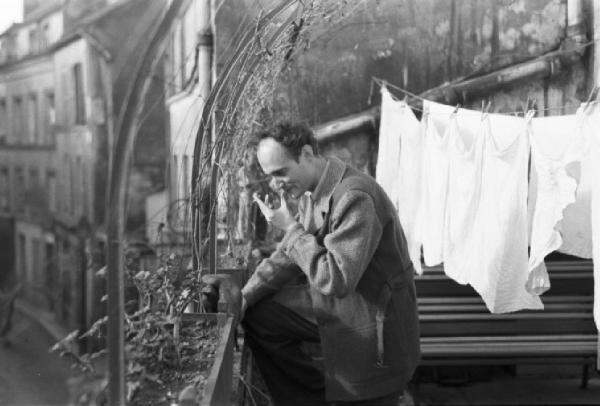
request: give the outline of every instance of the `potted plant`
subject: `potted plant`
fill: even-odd
[[[128,403],[132,405],[170,405],[176,401],[182,404],[199,404],[203,405],[220,404],[220,399],[231,394],[233,337],[235,328],[233,315],[225,313],[188,313],[189,309],[202,306],[199,293],[205,285],[192,270],[188,269],[185,257],[172,253],[159,254],[154,269],[140,269],[139,255],[132,253],[127,257],[127,276],[136,288],[137,294],[125,307],[137,309],[125,313],[125,342],[127,393]],[[90,354],[78,355],[74,345],[77,340],[88,337],[103,338],[107,317],[98,320],[86,333],[73,332],[55,345],[52,349],[73,358],[86,379],[98,381],[101,376],[102,385],[93,386],[93,393],[82,393],[76,389],[72,395],[72,404],[102,404],[107,380],[98,373],[93,360],[103,355],[103,350]],[[81,384],[75,384],[76,388],[82,388]]]

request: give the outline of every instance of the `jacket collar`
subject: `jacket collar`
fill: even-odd
[[[340,183],[346,170],[346,164],[338,158],[334,157],[327,158],[327,163],[323,173],[311,197],[315,205],[314,207],[323,213],[326,213],[329,209],[329,202],[336,186]]]

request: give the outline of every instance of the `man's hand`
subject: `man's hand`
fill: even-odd
[[[280,207],[277,209],[273,209],[265,202],[264,202],[259,198],[257,193],[253,193],[253,200],[257,203],[267,222],[282,230],[286,231],[297,223],[289,211],[285,197],[284,191],[280,189]]]

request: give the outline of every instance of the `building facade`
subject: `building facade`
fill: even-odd
[[[105,311],[100,299],[104,293],[104,280],[95,273],[104,263],[105,204],[115,125],[137,62],[148,43],[151,30],[165,5],[158,1],[126,0],[117,2],[103,0],[83,1],[24,1],[24,21],[11,27],[0,36],[0,196],[1,234],[12,241],[12,246],[2,247],[1,261],[4,265],[2,282],[6,285],[18,282],[23,286],[23,297],[32,304],[55,314],[57,320],[67,328],[86,328]],[[143,236],[143,195],[164,187],[164,151],[160,147],[164,134],[163,109],[155,109],[142,124],[139,138],[146,141],[136,152],[137,163],[133,165],[129,237]],[[161,101],[162,85],[153,85],[149,95]]]

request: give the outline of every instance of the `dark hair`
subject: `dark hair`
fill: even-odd
[[[275,124],[270,128],[259,132],[256,136],[258,142],[270,137],[275,141],[283,145],[289,153],[292,158],[298,161],[303,146],[308,145],[312,147],[314,154],[318,154],[318,148],[316,139],[312,131],[308,125],[301,123],[294,123],[287,121],[283,121]]]

